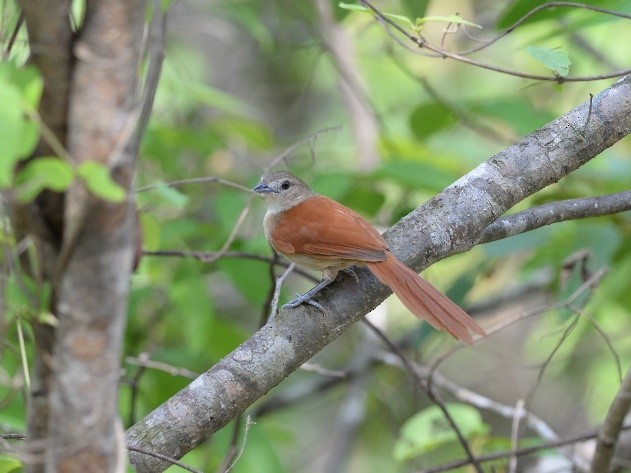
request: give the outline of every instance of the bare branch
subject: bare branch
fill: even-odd
[[[166,14],[163,10],[161,0],[153,0],[152,5],[152,19],[149,26],[148,41],[148,64],[143,88],[140,100],[140,110],[133,134],[126,145],[127,149],[127,153],[135,156],[138,152],[140,142],[145,131],[148,123],[161,73],[164,57],[166,25]]]
[[[184,257],[193,258],[203,262],[209,262],[217,259],[217,252],[208,252],[181,250],[161,250],[151,251],[145,250],[142,255],[147,256],[170,257]],[[284,259],[274,259],[276,258],[240,251],[225,251],[220,258],[240,258],[253,260],[288,268],[291,263]],[[295,273],[314,282],[318,280],[308,272],[297,267],[293,269]]]
[[[563,76],[555,75],[547,76],[527,73],[470,59],[460,54],[450,52],[443,49],[428,42],[422,37],[411,34],[393,20],[384,14],[367,0],[360,0],[361,3],[372,11],[383,25],[391,27],[403,35],[409,40],[421,49],[427,49],[435,53],[435,57],[448,58],[477,67],[499,73],[527,79],[543,81],[551,81],[559,83],[593,81],[621,77],[631,73],[631,69],[628,69],[601,74],[588,76]],[[582,6],[581,4],[568,2],[572,6]],[[627,15],[619,14],[617,16],[627,17]]]
[[[581,219],[614,214],[631,210],[631,190],[623,192],[589,198],[580,198],[548,203],[520,212],[499,218],[486,228],[480,236],[479,243],[487,243],[530,231],[544,226],[563,221]]]

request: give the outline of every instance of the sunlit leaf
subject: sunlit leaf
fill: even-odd
[[[402,15],[384,12],[380,12],[385,16],[393,20],[399,21],[405,24],[412,29],[416,28],[415,24],[407,17]],[[365,13],[373,15],[373,11],[368,8],[355,4],[350,4],[341,2],[337,5],[343,9]]]
[[[434,405],[410,417],[402,426],[399,437],[394,448],[394,457],[399,461],[405,461],[427,453],[445,444],[458,441],[458,437],[438,406]],[[478,411],[469,405],[461,404],[446,404],[447,410],[458,426],[462,435],[467,438],[478,435],[485,435],[490,431],[490,427],[484,423]]]
[[[553,49],[534,46],[528,46],[527,50],[530,55],[550,69],[557,75],[564,77],[568,75],[571,62],[566,51],[558,49]]]
[[[0,455],[0,473],[17,473],[22,471],[22,463],[16,458],[6,455]]]
[[[115,182],[112,178],[108,167],[104,164],[94,161],[86,161],[79,166],[77,173],[84,181],[89,190],[95,195],[105,200],[113,202],[121,202],[125,199],[126,195],[125,189]]]

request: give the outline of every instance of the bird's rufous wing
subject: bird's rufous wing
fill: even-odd
[[[324,196],[315,196],[287,210],[282,217],[277,220],[276,225],[271,235],[275,246],[284,253],[294,253],[327,259],[339,259],[355,261],[383,261],[386,257],[385,251],[388,247],[386,242],[376,229],[360,216],[348,208]]]

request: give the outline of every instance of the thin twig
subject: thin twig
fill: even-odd
[[[215,261],[216,252],[208,252],[181,250],[161,250],[151,251],[145,250],[142,255],[147,256],[170,257],[188,257],[196,259],[203,262]],[[261,255],[257,254],[239,251],[227,251],[220,256],[223,258],[240,258],[253,260],[280,266],[285,268],[289,267],[291,263],[286,260]],[[317,282],[319,280],[308,272],[296,267],[294,272],[313,282]]]
[[[273,160],[265,169],[273,169],[276,165],[282,161],[295,150],[301,146],[305,144],[310,144],[310,146],[314,146],[316,141],[319,136],[327,132],[340,131],[342,126],[337,126],[333,127],[329,127],[319,130],[296,142],[289,147],[282,153]]]
[[[251,189],[233,181],[214,176],[208,176],[204,177],[200,177],[164,182],[160,182],[137,188],[133,191],[136,193],[140,193],[166,186],[169,187],[176,187],[190,184],[211,183],[216,183],[235,188],[250,194],[257,195]]]
[[[304,362],[300,367],[301,370],[314,373],[319,374],[323,376],[342,379],[347,377],[347,372],[345,371],[328,369],[314,363],[308,362]]]
[[[430,385],[422,380],[411,363],[399,348],[377,327],[365,318],[361,320],[385,343],[389,350],[399,358],[408,372],[421,390],[426,393],[432,401],[441,411],[443,415],[456,435],[468,458],[471,465],[475,468],[478,473],[483,473],[483,469],[474,455],[467,440],[462,433],[444,404],[432,390]]]
[[[217,467],[216,473],[226,473],[229,464],[230,465],[237,455],[237,445],[239,436],[239,432],[241,427],[243,416],[243,412],[240,412],[235,418],[233,422],[231,435],[230,442],[227,449],[222,461],[218,468]]]
[[[457,52],[461,55],[467,55],[476,52],[489,46],[512,32],[527,20],[536,14],[545,9],[561,7],[568,7],[580,9],[585,9],[626,19],[631,19],[631,15],[624,14],[624,13],[597,7],[587,4],[572,2],[549,2],[538,6],[529,11],[498,35],[492,38],[485,40],[478,40],[468,36],[475,41],[482,41],[481,45],[471,49]]]
[[[524,416],[525,412],[525,404],[523,399],[518,399],[515,408],[515,415],[514,413],[511,429],[511,450],[514,451],[517,449],[519,440],[519,433],[520,419]],[[509,469],[508,473],[517,473],[517,461],[518,460],[516,455],[511,455],[509,462]]]
[[[486,455],[480,455],[476,458],[480,463],[484,463],[509,457],[513,455],[520,457],[535,454],[545,450],[562,447],[594,439],[598,436],[598,431],[592,431],[587,433],[552,442],[547,442],[537,446],[527,447],[515,450],[494,453]],[[462,467],[470,464],[468,459],[454,461],[435,467],[423,470],[423,473],[438,473]],[[621,431],[631,430],[631,424],[621,427]]]
[[[10,37],[7,43],[7,45],[3,52],[2,57],[3,60],[7,60],[14,45],[17,38],[17,36],[22,25],[24,20],[23,12],[20,12],[18,19]]]
[[[225,471],[224,473],[229,473],[234,467],[244,452],[250,427],[256,423],[252,421],[249,414],[246,419],[244,430],[244,435],[242,444],[241,448],[238,453],[235,457],[230,465]]]
[[[268,322],[272,322],[277,314],[281,288],[284,283],[285,279],[292,273],[296,265],[296,264],[292,262],[283,273],[280,277],[277,278],[274,289],[274,294],[272,299],[270,313],[268,318]]]
[[[150,451],[146,449],[128,445],[127,448],[130,451],[136,452],[142,454],[151,456],[170,463],[184,469],[185,470],[194,473],[203,473],[202,471],[189,466],[181,462],[174,458],[155,452]]]
[[[166,363],[153,360],[150,359],[148,353],[141,353],[137,358],[129,356],[125,357],[125,362],[131,365],[162,371],[173,376],[177,376],[195,380],[200,374],[187,369],[174,366]]]
[[[126,145],[129,152],[135,156],[137,154],[141,139],[145,132],[151,113],[162,69],[165,53],[166,14],[163,10],[161,0],[153,0],[152,7],[152,18],[149,26],[148,41],[148,64],[143,89],[141,95],[139,107],[139,111],[134,131]]]
[[[246,204],[242,210],[230,233],[228,237],[221,248],[216,252],[205,262],[213,262],[221,258],[228,250],[236,238],[236,237],[241,226],[250,210],[253,196],[250,196]]]
[[[393,20],[384,14],[367,0],[360,0],[361,3],[372,11],[379,19],[382,24],[386,24],[393,28],[403,35],[421,49],[425,48],[435,53],[437,57],[448,58],[477,67],[499,73],[527,79],[543,81],[552,81],[560,84],[566,82],[583,82],[614,78],[623,76],[631,73],[631,69],[621,70],[603,74],[588,76],[561,76],[557,75],[547,76],[527,73],[470,59],[459,54],[449,52],[428,42],[422,37],[411,34]],[[577,6],[582,4],[572,4],[572,6]],[[564,2],[556,2],[560,4]]]

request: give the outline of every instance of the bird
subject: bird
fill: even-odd
[[[482,336],[487,334],[468,314],[441,292],[400,261],[391,251],[386,240],[368,221],[349,208],[325,196],[317,194],[304,182],[292,173],[283,171],[267,171],[253,190],[264,198],[267,209],[264,219],[264,233],[269,243],[276,252],[302,268],[322,271],[322,281],[307,292],[282,307],[296,307],[305,302],[322,309],[320,304],[312,300],[313,296],[336,279],[339,271],[348,271],[351,266],[365,266],[382,283],[389,287],[413,315],[428,322],[435,328],[446,332],[456,339],[472,345],[473,341],[472,333]]]

